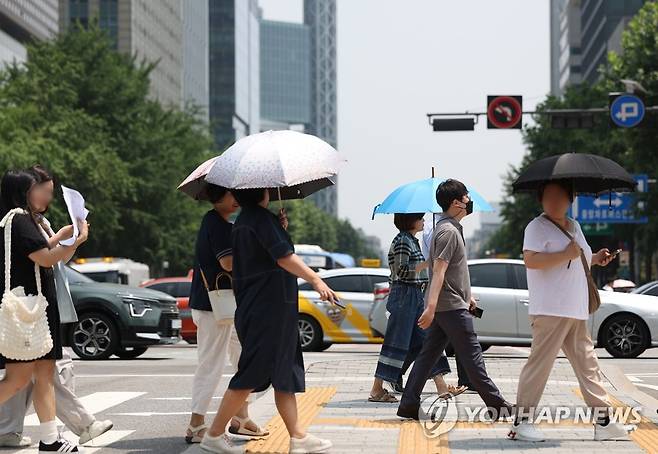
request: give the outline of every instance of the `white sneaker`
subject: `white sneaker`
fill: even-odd
[[[611,440],[623,438],[627,438],[628,434],[633,431],[638,427],[634,425],[624,425],[620,423],[614,423],[610,422],[607,426],[602,426],[599,424],[594,424],[594,440],[600,441],[607,440]]]
[[[333,445],[331,440],[321,439],[308,433],[304,438],[290,438],[290,448],[289,453],[292,454],[309,454],[307,453],[319,454],[328,452]]]
[[[25,437],[18,433],[7,433],[9,434],[0,435],[0,447],[28,447],[32,445],[32,441],[29,437]]]
[[[108,420],[103,421],[95,421],[86,428],[80,435],[78,444],[82,445],[87,443],[112,429],[113,423]]]
[[[244,453],[244,448],[241,446],[236,446],[226,433],[216,437],[212,437],[206,432],[201,442],[200,447],[203,451],[221,454],[240,454]]]
[[[534,442],[542,442],[546,440],[542,432],[537,429],[534,425],[528,422],[522,422],[519,424],[513,424],[507,436],[508,439],[513,440],[518,440]]]

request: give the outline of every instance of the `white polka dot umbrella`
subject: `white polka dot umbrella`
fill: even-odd
[[[303,198],[321,189],[334,184],[332,177],[337,175],[340,165],[346,161],[331,145],[315,136],[288,130],[280,130],[254,134],[241,139],[224,152],[216,161],[206,176],[206,182],[233,189],[268,188],[277,190],[271,192],[272,199],[276,200],[280,192],[282,200]]]

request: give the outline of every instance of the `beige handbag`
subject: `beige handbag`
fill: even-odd
[[[589,313],[591,314],[598,310],[601,304],[600,294],[592,276],[590,267],[581,247],[580,252],[580,257],[586,276],[588,287],[588,305]],[[559,229],[573,242],[574,237],[565,229],[545,214],[544,217],[554,224]]]
[[[53,347],[53,340],[49,329],[46,311],[48,303],[42,292],[40,270],[39,264],[35,264],[35,275],[37,291],[37,295],[26,295],[23,286],[10,289],[11,255],[11,237],[13,217],[18,214],[27,214],[23,209],[13,209],[0,222],[0,227],[4,227],[5,261],[5,288],[0,309],[0,354],[7,358],[14,360],[31,361],[42,357],[51,351]]]
[[[232,289],[219,289],[219,280],[222,278],[227,278],[232,282],[231,276],[227,273],[221,272],[215,277],[215,290],[211,290],[203,270],[199,267],[204,285],[208,293],[208,295],[211,305],[213,314],[216,320],[219,325],[232,324],[234,321],[234,316],[237,305],[234,293]]]

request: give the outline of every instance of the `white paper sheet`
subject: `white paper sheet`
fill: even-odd
[[[69,188],[62,185],[63,198],[67,206],[68,211],[74,231],[73,237],[62,241],[59,243],[65,246],[70,246],[74,244],[79,234],[78,222],[86,220],[89,212],[85,207],[85,202],[83,196],[77,191]]]

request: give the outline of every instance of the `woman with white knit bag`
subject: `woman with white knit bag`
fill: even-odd
[[[31,173],[24,171],[7,171],[0,183],[0,224],[2,248],[2,269],[4,273],[1,286],[2,300],[0,307],[0,359],[5,363],[6,375],[0,383],[0,403],[5,402],[34,378],[34,407],[41,423],[39,452],[78,452],[77,447],[59,436],[55,416],[54,377],[55,360],[62,358],[62,348],[54,276],[52,267],[60,261],[68,261],[88,236],[88,225],[83,221],[79,225],[80,234],[72,246],[57,245],[51,249],[36,225],[34,204],[35,196],[32,192],[38,182]]]

